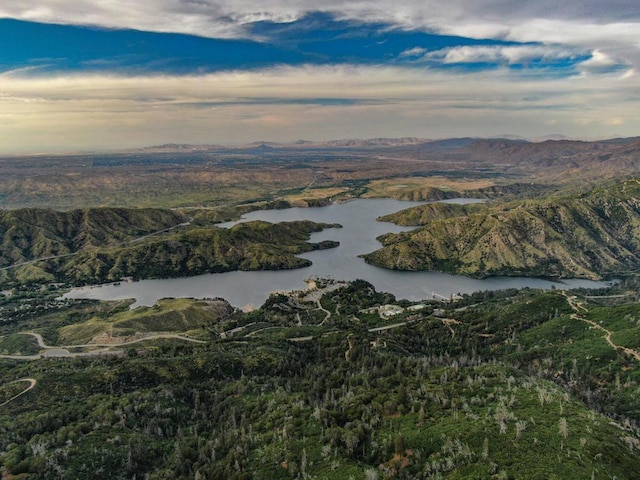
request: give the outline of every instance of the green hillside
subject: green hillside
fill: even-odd
[[[266,222],[250,222],[225,229],[203,224],[202,220],[192,226],[190,218],[170,210],[143,209],[137,210],[103,208],[61,212],[31,209],[2,212],[0,227],[2,238],[0,280],[6,286],[52,282],[59,282],[77,285],[120,280],[125,277],[142,278],[165,278],[235,270],[285,269],[307,266],[309,262],[294,255],[314,249],[336,247],[336,242],[307,243],[310,234],[331,226],[304,221],[274,225]]]
[[[104,208],[81,209],[63,212],[40,208],[12,210],[0,210],[0,268],[14,264],[39,258],[72,253],[85,248],[97,247],[129,241],[141,236],[175,226],[188,221],[186,216],[175,211],[162,209],[138,209]]]
[[[424,205],[381,218],[405,225],[424,225],[417,230],[382,237],[384,248],[363,256],[367,262],[387,268],[403,270],[436,270],[478,277],[505,275],[597,278],[634,271],[640,266],[640,185],[635,179],[596,189],[583,195],[561,196],[496,205]]]
[[[54,312],[35,313],[18,324],[0,326],[0,334],[11,337],[24,324],[58,344],[87,337],[69,335],[99,320],[124,334],[129,330],[196,332],[201,344],[168,337],[125,347],[119,356],[23,361],[0,359],[0,404],[21,391],[11,381],[30,377],[38,382],[33,389],[0,408],[0,466],[16,478],[105,478],[346,479],[421,478],[634,479],[640,469],[640,439],[637,428],[640,420],[640,359],[608,343],[603,332],[588,324],[594,321],[629,349],[639,347],[637,286],[630,281],[588,297],[579,292],[516,290],[472,294],[452,303],[426,303],[385,322],[369,309],[389,302],[409,308],[412,304],[375,291],[367,282],[358,281],[333,289],[330,281],[319,303],[299,292],[273,295],[259,311],[243,314],[226,309],[222,303],[184,299],[165,301],[152,308],[128,311],[123,303],[73,302]],[[381,325],[398,324],[389,330],[373,330]]]

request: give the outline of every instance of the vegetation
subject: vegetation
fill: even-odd
[[[604,187],[599,187],[585,194],[515,202],[499,205],[429,205],[421,206],[382,218],[404,224],[420,224],[425,226],[419,230],[382,237],[383,248],[364,257],[367,262],[383,267],[404,270],[437,270],[479,277],[494,275],[522,275],[529,276],[598,278],[635,271],[640,265],[640,185],[635,179]]]
[[[158,209],[135,209],[105,208],[85,209],[62,212],[41,208],[0,211],[0,268],[40,258],[74,253],[80,250],[124,243],[146,235],[167,229],[189,221],[186,216],[170,210]]]
[[[340,284],[318,282],[320,291],[273,295],[260,310],[244,314],[229,308],[223,301],[166,300],[151,308],[126,310],[126,303],[76,301],[55,312],[35,312],[20,322],[1,326],[4,338],[11,337],[25,324],[60,344],[87,339],[87,326],[100,324],[116,337],[135,331],[173,331],[199,338],[204,344],[168,338],[121,347],[122,355],[28,361],[0,360],[1,400],[18,394],[30,384],[8,382],[27,377],[38,381],[34,388],[0,408],[0,462],[5,473],[26,478],[253,478],[533,478],[634,478],[640,466],[640,440],[638,436],[640,361],[610,345],[585,322],[574,317],[576,311],[614,331],[633,336],[637,327],[636,283],[632,279],[599,294],[592,304],[582,296],[558,291],[517,290],[477,293],[458,300],[406,311],[392,321],[405,325],[382,331],[370,328],[380,323],[368,309],[391,302],[411,306],[375,289],[365,281]],[[604,305],[611,294],[618,304]]]
[[[239,224],[229,229],[192,225],[190,220],[183,215],[166,210],[133,210],[105,208],[66,212],[46,210],[21,210],[4,212],[3,242],[0,248],[0,258],[4,259],[5,268],[0,271],[0,280],[7,286],[34,283],[58,282],[76,285],[116,281],[129,276],[134,279],[172,277],[238,270],[284,269],[308,266],[309,262],[294,255],[311,250],[336,247],[338,243],[327,241],[316,244],[307,243],[310,233],[332,226],[305,221],[276,224],[253,222]]]
[[[120,153],[0,159],[2,208],[50,206],[64,211],[34,208],[0,210],[0,474],[7,479],[105,478],[246,479],[635,479],[640,469],[640,281],[632,273],[640,264],[640,183],[632,179],[582,192],[580,186],[542,198],[560,186],[531,184],[530,176],[565,186],[638,172],[638,139],[597,142],[524,142],[466,139],[435,141],[381,139],[281,146],[255,145],[235,148],[166,146]],[[274,293],[261,308],[245,314],[221,299],[163,299],[152,307],[130,309],[132,301],[104,302],[60,299],[66,285],[246,269],[295,268],[307,263],[295,255],[315,248],[334,248],[335,242],[308,243],[310,233],[333,226],[300,221],[277,225],[254,221],[225,230],[214,225],[254,209],[323,205],[332,200],[370,196],[429,201],[458,196],[502,199],[505,204],[427,205],[382,218],[419,230],[383,237],[384,247],[365,258],[388,268],[441,270],[479,276],[498,274],[595,277],[632,272],[618,284],[597,291],[513,290],[474,293],[448,302],[410,302],[376,290],[366,281],[316,280],[309,291]]]

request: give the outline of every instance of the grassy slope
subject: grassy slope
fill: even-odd
[[[220,300],[164,299],[159,301],[152,307],[140,307],[133,310],[124,310],[111,315],[97,314],[92,316],[85,321],[65,326],[59,329],[58,342],[65,344],[86,344],[98,335],[105,334],[115,337],[151,332],[194,333],[199,333],[208,326],[223,318],[227,318],[232,315],[233,309],[228,303]]]
[[[100,247],[111,244],[129,241],[140,236],[175,226],[189,220],[186,216],[170,210],[156,209],[93,208],[62,212],[45,209],[27,209],[0,211],[0,266],[6,266],[21,262],[54,255],[68,254],[85,248]]]

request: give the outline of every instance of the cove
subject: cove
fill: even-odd
[[[376,238],[383,234],[410,230],[415,227],[402,227],[375,220],[379,216],[388,214],[426,202],[410,202],[387,199],[359,199],[322,207],[256,211],[245,215],[240,221],[264,220],[272,223],[299,220],[341,224],[343,228],[333,228],[312,234],[310,241],[334,240],[341,243],[337,248],[310,252],[298,256],[314,262],[310,267],[292,270],[266,271],[241,271],[202,275],[184,278],[146,280],[72,289],[63,298],[111,300],[133,298],[137,301],[132,306],[152,306],[159,298],[174,297],[205,298],[220,297],[245,310],[262,305],[271,292],[306,289],[304,279],[316,277],[344,280],[363,279],[373,284],[377,290],[389,292],[400,298],[416,301],[428,298],[449,298],[453,295],[483,290],[495,290],[509,288],[594,288],[605,286],[605,282],[574,279],[555,281],[523,277],[493,277],[482,280],[436,272],[409,272],[388,270],[366,264],[358,255],[376,250],[380,245]],[[480,201],[471,199],[456,199],[448,202],[467,203]],[[238,222],[230,222],[219,226],[227,228]]]

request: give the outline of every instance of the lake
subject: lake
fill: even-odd
[[[152,306],[158,299],[167,297],[224,298],[237,307],[245,309],[262,305],[272,291],[298,290],[306,288],[304,280],[311,277],[333,278],[337,280],[363,279],[373,284],[378,290],[393,293],[396,297],[416,301],[429,298],[449,298],[455,294],[486,290],[529,287],[547,289],[552,288],[600,287],[606,283],[575,279],[552,282],[548,280],[519,277],[493,277],[482,280],[436,272],[405,272],[388,270],[366,264],[358,255],[374,251],[382,245],[375,239],[382,234],[406,231],[416,227],[400,227],[390,223],[376,221],[377,217],[426,202],[410,202],[387,199],[358,199],[351,201],[322,207],[259,211],[246,214],[240,221],[264,220],[272,223],[299,220],[341,224],[343,228],[333,228],[312,234],[310,241],[334,240],[341,243],[337,248],[310,252],[298,255],[314,263],[309,267],[295,270],[235,272],[208,274],[185,278],[146,280],[73,289],[64,298],[87,298],[105,300],[136,298],[135,306],[143,305]],[[447,202],[468,203],[481,201],[472,199],[456,199]],[[230,222],[219,226],[227,228],[238,222]]]

